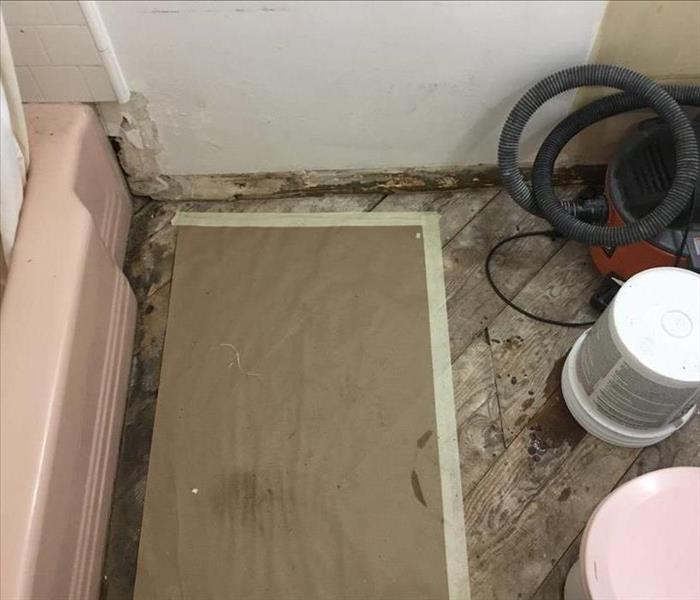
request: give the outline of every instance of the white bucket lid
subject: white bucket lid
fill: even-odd
[[[683,386],[690,384],[700,384],[700,275],[685,269],[669,267],[661,267],[643,271],[629,279],[616,294],[612,307],[611,331],[620,351],[626,354],[625,358],[650,379]]]

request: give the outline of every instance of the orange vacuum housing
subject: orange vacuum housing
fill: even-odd
[[[675,169],[675,158],[672,138],[666,125],[659,119],[650,119],[640,123],[611,162],[606,173],[605,194],[608,206],[607,225],[618,226],[640,218],[652,210],[663,198],[670,187]],[[651,239],[629,245],[613,247],[592,246],[589,250],[596,268],[604,276],[613,276],[624,280],[645,269],[663,266],[674,266],[688,225],[688,238],[692,239],[700,235],[700,184],[695,188],[695,199],[692,218],[690,206],[665,229]],[[688,263],[688,249],[684,248],[677,266],[685,267]],[[700,118],[692,121],[696,137],[700,140]]]
[[[625,280],[639,272],[653,267],[670,266],[687,267],[688,257],[683,255],[676,266],[676,254],[672,253],[650,241],[643,241],[631,245],[612,247],[591,246],[589,250],[596,269],[604,276],[612,275]],[[610,202],[608,206],[609,212],[608,225],[615,226],[622,226],[625,222]]]

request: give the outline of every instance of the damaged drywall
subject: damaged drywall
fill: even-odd
[[[405,191],[449,190],[471,187],[498,186],[500,179],[496,165],[457,166],[418,168],[363,170],[348,169],[229,174],[194,174],[172,175],[163,174],[158,162],[158,155],[161,149],[157,128],[148,111],[148,102],[142,93],[132,92],[130,101],[124,104],[102,103],[97,105],[99,114],[108,135],[114,142],[119,160],[132,193],[137,196],[146,196],[158,200],[234,200],[247,197],[310,195],[326,193],[367,193]],[[555,180],[559,183],[595,183],[601,180],[602,167],[582,165],[557,169]]]
[[[305,195],[328,193],[370,193],[400,191],[451,190],[470,187],[485,187],[498,185],[500,180],[496,165],[455,166],[420,168],[361,170],[356,169],[291,171],[263,173],[217,174],[187,174],[177,175],[163,174],[157,158],[162,148],[156,125],[149,113],[147,100],[142,93],[132,92],[130,101],[124,104],[108,103],[98,104],[98,111],[106,131],[113,141],[130,189],[134,195],[169,201],[188,200],[234,200],[246,197],[261,197]],[[602,179],[602,167],[584,165],[557,169],[555,179],[558,183],[596,183]]]
[[[310,171],[403,170],[496,163],[497,138],[507,113],[527,85],[568,63],[585,61],[605,5],[603,0],[562,6],[485,3],[402,3],[397,11],[395,3],[217,2],[100,3],[102,14],[129,83],[148,100],[148,112],[156,124],[162,149],[156,156],[161,173],[173,178],[250,173],[301,173]],[[523,161],[534,159],[537,134],[567,114],[572,98],[562,98],[544,106],[523,144]],[[143,194],[163,183],[151,177],[140,177],[139,187]],[[513,52],[502,53],[502,37],[507,38]],[[535,28],[539,33],[535,42],[529,32]]]
[[[137,195],[151,196],[168,189],[168,183],[162,179],[157,157],[162,148],[155,123],[149,115],[148,102],[143,94],[131,91],[130,100],[125,104],[109,103],[101,103],[97,104],[99,114],[107,134],[115,141],[118,157],[132,192]]]
[[[223,174],[163,174],[157,158],[162,148],[157,128],[148,111],[148,101],[142,93],[132,92],[130,101],[124,104],[100,103],[97,108],[105,130],[113,141],[130,189],[134,195],[169,201],[192,200],[234,200],[247,197],[258,197],[316,195],[326,193],[370,193],[400,191],[452,190],[461,188],[497,186],[500,180],[496,165],[455,166],[419,168],[361,170],[355,169],[288,171],[284,172]],[[583,165],[558,169],[554,179],[560,183],[594,183],[601,180],[602,167]]]

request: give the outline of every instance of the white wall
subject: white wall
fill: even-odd
[[[498,132],[509,109],[527,87],[546,74],[569,65],[586,62],[605,8],[604,1],[562,2],[190,2],[100,2],[101,12],[130,88],[145,96],[161,142],[157,163],[163,174],[210,174],[319,169],[351,169],[495,163]],[[571,102],[570,96],[550,104],[532,130],[536,133],[566,112]]]

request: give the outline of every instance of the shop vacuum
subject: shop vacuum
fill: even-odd
[[[519,234],[501,241],[489,253],[486,266],[487,276],[494,290],[507,304],[533,318],[539,318],[520,309],[501,293],[491,275],[490,263],[493,255],[502,245],[516,239],[533,235],[548,235],[576,240],[589,246],[594,265],[603,277],[600,289],[592,296],[591,303],[601,311],[607,306],[623,281],[646,269],[663,266],[675,266],[700,271],[700,199],[699,160],[700,116],[691,121],[683,107],[700,107],[700,86],[680,85],[662,86],[641,74],[620,66],[595,64],[574,66],[550,75],[529,89],[513,108],[502,129],[498,150],[498,165],[503,185],[516,203],[526,210],[549,221],[552,231]],[[554,163],[567,142],[588,126],[614,115],[651,107],[659,117],[643,121],[623,143],[607,169],[604,191],[586,190],[574,201],[559,201],[553,183]],[[542,143],[532,167],[530,187],[518,166],[518,151],[521,135],[530,118],[548,100],[566,91],[583,86],[615,88],[623,92],[603,97],[574,112],[559,123]],[[541,317],[542,321],[565,326],[588,326],[592,323],[568,323]]]
[[[700,106],[700,86],[661,86],[639,73],[614,65],[586,65],[573,67],[551,75],[532,87],[513,108],[501,132],[498,157],[503,184],[514,200],[526,210],[549,221],[553,230],[521,233],[496,243],[486,258],[486,275],[495,292],[510,306],[529,317],[555,325],[590,328],[577,339],[567,357],[562,372],[562,395],[572,415],[589,433],[617,446],[642,447],[662,441],[690,420],[700,399],[700,197],[699,160],[700,118],[691,120],[685,111]],[[588,245],[594,265],[604,277],[604,284],[591,302],[604,313],[594,322],[564,322],[529,313],[504,296],[493,281],[489,264],[496,250],[508,241],[536,235],[567,238]],[[567,142],[581,130],[607,117],[642,108],[653,108],[659,118],[642,121],[623,142],[608,167],[602,193],[585,193],[569,203],[558,200],[552,183],[555,160]],[[522,132],[534,112],[546,101],[563,92],[581,86],[613,87],[623,92],[601,98],[574,112],[554,128],[540,147],[532,169],[532,187],[526,183],[518,167],[518,146]]]

